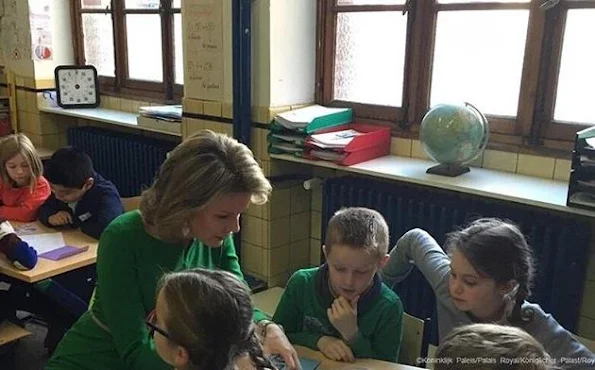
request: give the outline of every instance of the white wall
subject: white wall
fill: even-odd
[[[270,28],[270,107],[309,103],[314,101],[316,47],[316,0],[271,0]]]
[[[74,54],[72,32],[71,25],[70,0],[52,0],[51,17],[52,38],[53,48],[53,58],[50,60],[38,61],[34,61],[35,74],[35,78],[39,80],[46,79],[54,79],[54,70],[57,65],[74,64],[75,61]]]

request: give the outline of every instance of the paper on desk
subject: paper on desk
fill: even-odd
[[[16,227],[15,230],[16,234],[19,236],[34,234],[40,234],[42,230],[37,223],[33,222],[29,223],[26,223]]]
[[[65,243],[62,233],[41,233],[43,234],[26,235],[22,235],[21,239],[26,242],[37,251],[38,255],[63,247]]]

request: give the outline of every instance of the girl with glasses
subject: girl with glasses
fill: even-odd
[[[191,370],[232,369],[237,359],[247,355],[256,369],[271,369],[272,365],[265,358],[255,332],[255,325],[252,321],[252,306],[249,292],[245,284],[230,273],[203,269],[194,269],[188,271],[166,274],[160,279],[155,310],[148,317],[146,323],[149,329],[149,334],[153,336],[157,353],[167,363],[177,369]]]

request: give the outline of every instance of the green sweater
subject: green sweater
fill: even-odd
[[[197,241],[188,246],[167,243],[152,237],[145,230],[139,213],[135,211],[122,215],[113,221],[102,234],[99,244],[97,263],[97,280],[95,300],[92,307],[93,316],[88,312],[83,315],[65,336],[47,365],[46,370],[102,369],[119,370],[171,369],[172,367],[161,360],[155,350],[153,340],[149,337],[144,318],[155,308],[157,282],[163,273],[200,267],[226,270],[243,279],[232,238],[228,237],[220,248],[210,248]],[[255,312],[255,319],[265,318],[261,312]],[[93,317],[106,327],[101,327]]]
[[[274,314],[273,321],[283,326],[288,337],[293,344],[305,346],[317,350],[317,342],[323,336],[341,337],[340,333],[335,329],[328,319],[327,310],[331,305],[334,299],[328,287],[328,268],[324,265],[319,268],[303,269],[296,272],[289,281]],[[358,333],[350,345],[355,358],[371,358],[387,361],[396,362],[398,357],[402,334],[402,326],[403,308],[399,297],[383,283],[377,275],[371,288],[358,300]]]

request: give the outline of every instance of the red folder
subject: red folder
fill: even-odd
[[[355,130],[363,134],[354,137],[344,148],[332,150],[343,155],[342,159],[332,161],[340,165],[349,166],[390,154],[390,146],[391,140],[390,127],[360,123],[354,123],[333,127],[329,129],[317,131],[316,134],[340,131],[350,129]],[[311,155],[311,151],[319,149],[308,138],[305,143],[306,147],[305,157],[309,159],[322,160]]]

